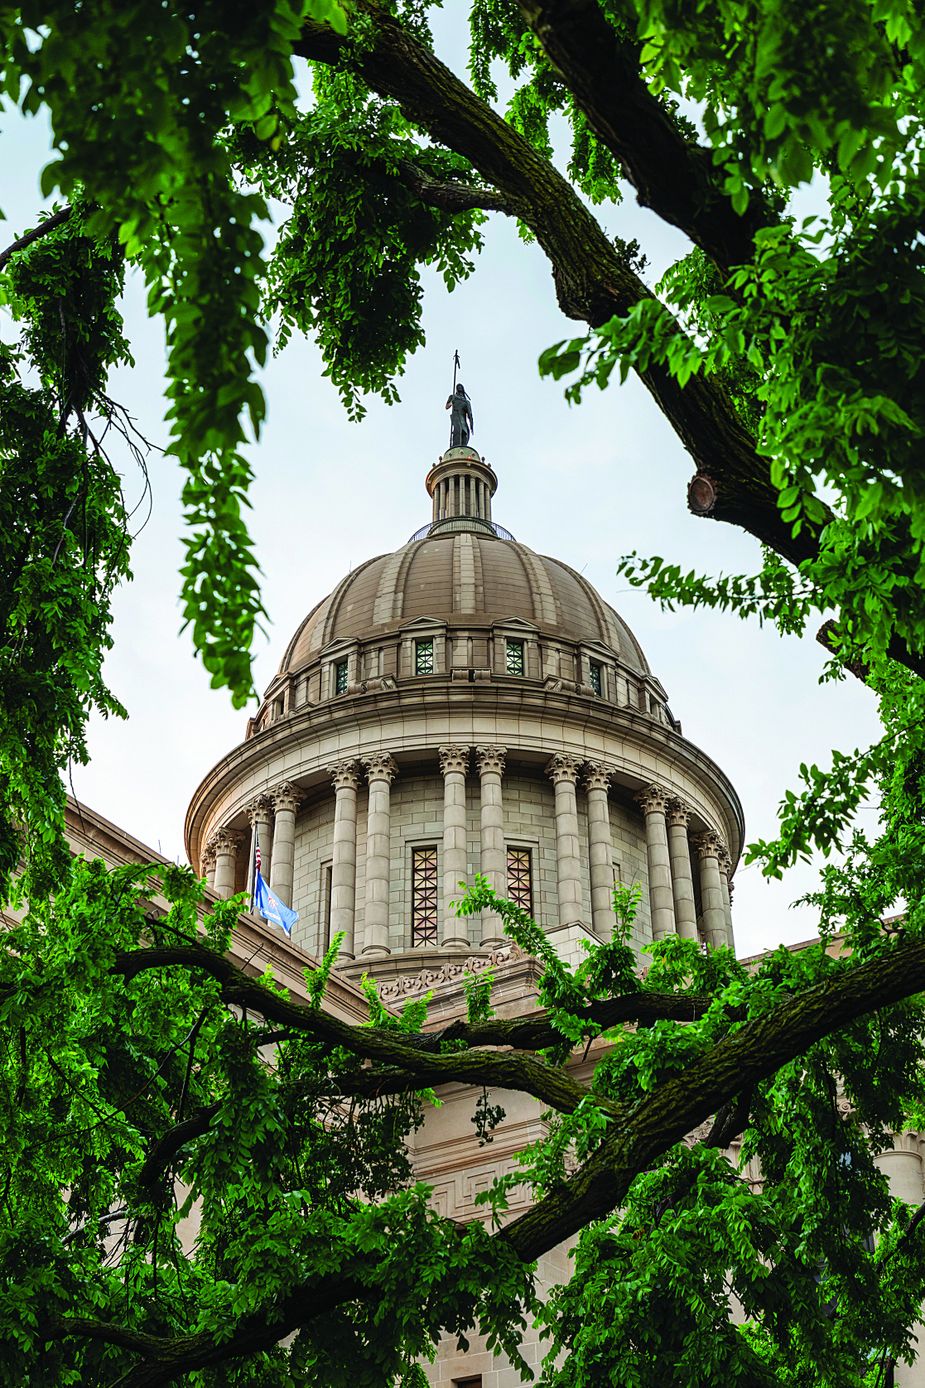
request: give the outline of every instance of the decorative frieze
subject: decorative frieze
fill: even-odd
[[[460,956],[434,967],[425,968],[415,975],[403,976],[378,986],[379,996],[387,1004],[424,992],[460,984],[466,974],[477,974],[527,957],[519,947],[513,944],[508,944],[481,955]]]

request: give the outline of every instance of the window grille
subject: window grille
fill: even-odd
[[[346,693],[348,684],[348,662],[345,660],[338,662],[335,666],[335,695]]]
[[[438,942],[438,895],[437,850],[436,846],[412,848],[412,946],[436,946]]]
[[[432,639],[415,641],[415,674],[419,675],[434,674],[434,643]]]
[[[601,696],[603,687],[602,672],[602,667],[600,663],[592,661],[590,664],[590,685],[596,695]]]
[[[525,658],[524,643],[520,641],[506,641],[506,670],[509,675],[520,676],[525,675]]]
[[[508,897],[516,904],[532,915],[533,909],[531,853],[527,848],[508,848],[507,857]]]

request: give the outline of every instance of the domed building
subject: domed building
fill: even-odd
[[[561,560],[537,554],[491,519],[497,475],[471,446],[453,446],[425,477],[433,519],[401,548],[362,563],[310,612],[294,634],[243,742],[214,767],[194,794],[185,825],[189,859],[221,896],[248,888],[257,841],[271,889],[299,914],[292,942],[316,957],[342,932],[340,968],[346,976],[372,973],[387,997],[411,988],[424,970],[431,978],[456,976],[460,957],[486,961],[505,944],[497,916],[460,920],[452,909],[462,883],[481,871],[496,889],[529,909],[566,959],[581,958],[581,940],[610,937],[613,883],[640,883],[643,894],[633,936],[636,947],[675,932],[711,945],[731,942],[730,877],[742,847],[743,813],[732,785],[713,761],[683,736],[663,688],[626,623],[588,582]]]

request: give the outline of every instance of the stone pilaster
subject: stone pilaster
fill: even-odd
[[[690,814],[688,808],[679,800],[672,800],[668,803],[666,815],[671,877],[677,933],[683,938],[697,940],[698,936],[695,897],[688,829]]]
[[[638,794],[636,798],[645,816],[650,909],[653,936],[655,940],[667,938],[675,932],[675,917],[666,821],[666,814],[669,802],[668,792],[653,784]]]
[[[270,793],[274,811],[274,828],[271,852],[271,888],[286,906],[292,908],[295,826],[296,811],[302,799],[302,792],[290,781],[282,781]]]
[[[368,799],[367,831],[366,886],[363,953],[389,953],[389,905],[391,816],[390,795],[391,783],[397,773],[396,762],[387,751],[363,758],[363,766],[367,774],[369,788]]]
[[[447,745],[439,747],[439,766],[444,779],[443,856],[443,923],[441,943],[444,948],[469,948],[466,920],[459,917],[451,910],[451,904],[460,894],[459,883],[466,879],[468,864],[466,822],[466,780],[471,749],[465,745]]]
[[[602,762],[585,762],[582,779],[587,798],[592,928],[599,939],[608,940],[612,935],[614,919],[613,908],[613,844],[608,797],[611,769]]]
[[[732,920],[732,892],[731,883],[732,861],[729,853],[725,846],[721,845],[719,859],[720,880],[725,916],[726,942],[732,948],[734,939]]]
[[[726,910],[723,899],[719,861],[719,855],[722,845],[717,835],[710,830],[698,835],[695,842],[700,862],[700,879],[703,929],[708,943],[713,949],[726,944]]]
[[[328,767],[335,790],[335,808],[333,832],[330,927],[331,937],[343,933],[341,952],[347,959],[355,956],[356,837],[357,813],[357,792],[360,782],[358,763],[351,760],[345,760]]]
[[[565,753],[556,753],[545,767],[547,774],[553,782],[555,794],[555,814],[559,924],[565,925],[580,921],[582,913],[581,868],[576,789],[579,760]]]
[[[502,895],[506,892],[506,857],[504,833],[502,790],[502,778],[505,766],[506,748],[495,746],[477,746],[476,761],[480,779],[480,871],[486,877],[497,894]],[[481,925],[482,933],[481,946],[485,948],[495,947],[504,941],[500,918],[495,912],[483,912]]]
[[[224,827],[213,834],[209,842],[215,853],[214,891],[222,898],[231,898],[235,890],[237,854],[244,835],[239,831]]]
[[[251,850],[248,874],[248,885],[253,897],[255,878],[255,856],[257,841],[260,845],[262,864],[261,871],[264,881],[270,881],[272,858],[273,803],[268,795],[262,794],[257,796],[245,807],[251,826]]]
[[[210,837],[201,854],[200,865],[201,875],[205,877],[209,887],[214,890],[214,884],[216,865],[216,854],[214,842]]]

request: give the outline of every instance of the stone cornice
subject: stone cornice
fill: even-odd
[[[337,736],[347,757],[352,744],[358,757],[387,722],[418,713],[431,726],[445,718],[446,730],[436,744],[453,741],[454,724],[471,723],[476,712],[483,723],[486,718],[515,719],[537,731],[523,737],[517,750],[549,752],[549,741],[541,736],[543,722],[557,718],[574,725],[576,751],[587,738],[623,743],[629,761],[641,763],[653,754],[667,765],[676,764],[724,806],[724,826],[736,856],[745,836],[741,804],[728,777],[704,752],[677,732],[638,710],[616,706],[592,696],[547,691],[541,681],[511,680],[473,684],[438,680],[416,682],[413,704],[402,687],[302,708],[258,735],[239,744],[211,769],[195,791],[186,819],[185,842],[194,861],[214,806],[248,778],[252,786],[271,757],[284,754],[289,758],[327,736]],[[300,780],[324,779],[327,762],[323,759],[314,766],[307,751],[305,772],[299,772]],[[404,750],[391,738],[396,751]]]

